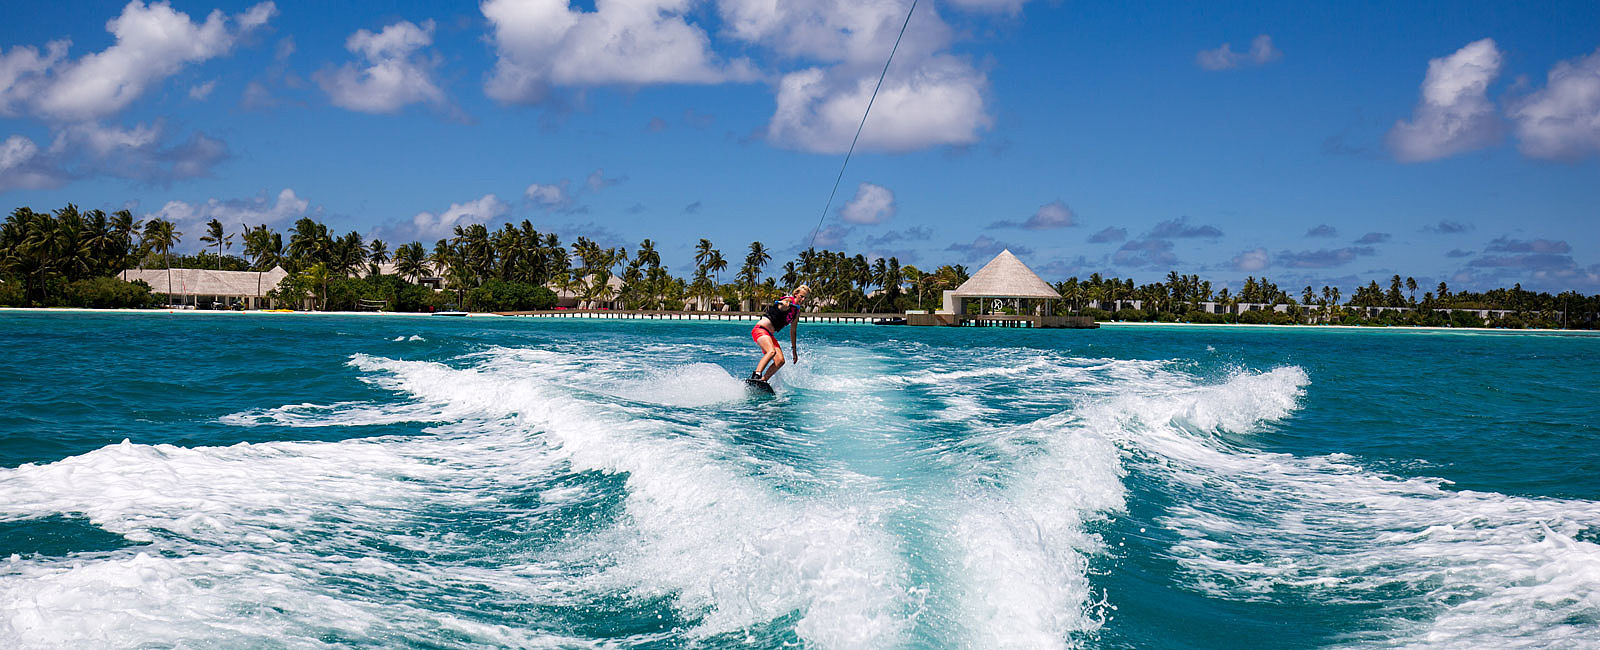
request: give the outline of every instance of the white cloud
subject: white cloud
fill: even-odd
[[[776,3],[753,0],[719,0],[718,9],[728,35],[787,57],[828,63],[788,72],[778,81],[777,109],[767,128],[768,140],[779,146],[820,153],[841,153],[847,149],[860,124],[861,117],[906,18],[909,1],[866,3],[843,0],[798,0]],[[934,4],[923,3],[912,17],[857,144],[860,149],[899,152],[935,146],[972,144],[991,123],[985,107],[986,76],[965,59],[941,52],[953,41],[954,31],[941,19]]]
[[[63,61],[67,41],[52,41],[43,57],[30,48],[14,48],[0,64],[0,111],[14,112],[13,104],[24,99],[36,115],[49,119],[76,121],[97,119],[121,111],[152,85],[176,73],[186,64],[203,61],[228,53],[240,36],[260,27],[277,11],[271,2],[261,3],[233,17],[236,27],[230,30],[229,19],[219,10],[212,11],[203,23],[196,23],[164,2],[149,4],[136,0],[125,6],[121,14],[105,25],[117,41],[106,49],[70,62]]]
[[[16,189],[37,189],[57,186],[64,180],[62,175],[43,160],[38,147],[31,139],[18,135],[12,135],[0,144],[0,192]]]
[[[446,210],[438,215],[428,212],[420,212],[412,218],[413,235],[424,240],[450,236],[455,226],[477,223],[484,223],[508,213],[511,207],[493,194],[488,194],[478,199],[461,203],[454,203]]]
[[[315,79],[335,105],[352,110],[371,113],[392,113],[412,103],[424,103],[439,107],[447,105],[446,96],[431,77],[437,61],[419,52],[432,44],[433,20],[426,20],[420,26],[408,21],[402,21],[386,26],[377,34],[361,28],[346,41],[346,49],[362,58],[362,64],[351,62],[337,69],[318,72]]]
[[[141,124],[125,129],[92,122],[86,122],[59,128],[48,152],[55,164],[77,176],[106,175],[152,183],[163,184],[182,179],[207,176],[215,166],[229,157],[227,146],[221,141],[197,132],[181,143],[168,139],[163,123]]]
[[[850,223],[863,224],[878,224],[889,220],[895,213],[894,193],[886,187],[864,182],[859,184],[857,192],[854,197],[839,210],[840,219]]]
[[[569,185],[568,181],[564,180],[556,184],[543,184],[535,183],[528,186],[525,191],[525,197],[541,208],[546,209],[557,209],[566,207],[572,202],[573,198],[567,189]]]
[[[488,0],[480,6],[491,27],[498,60],[484,88],[489,97],[505,103],[533,103],[543,100],[549,86],[640,85],[664,83],[714,83],[755,77],[745,61],[724,64],[715,55],[705,32],[685,19],[693,3],[689,0],[596,0],[594,12],[573,10],[565,0]]]
[[[970,11],[981,11],[1003,13],[1014,15],[1020,12],[1021,8],[1029,0],[947,0],[948,4]]]
[[[1235,270],[1245,272],[1254,272],[1263,270],[1269,266],[1270,260],[1268,253],[1265,248],[1257,248],[1252,250],[1244,251],[1232,259],[1232,265]]]
[[[1197,53],[1196,61],[1202,68],[1215,71],[1236,68],[1246,64],[1263,65],[1282,58],[1282,52],[1275,47],[1269,35],[1263,34],[1253,38],[1249,52],[1232,52],[1230,43],[1225,43],[1213,50],[1203,50]]]
[[[197,100],[205,100],[215,88],[216,82],[217,81],[213,80],[197,85],[191,87],[188,93],[190,98]]]
[[[15,116],[19,114],[16,105],[33,96],[46,80],[44,74],[63,59],[70,44],[69,40],[57,40],[47,44],[45,52],[42,56],[36,48],[25,46],[15,46],[8,52],[0,53],[0,115]]]
[[[851,0],[790,0],[783,2],[764,0],[717,0],[718,10],[728,34],[734,38],[765,47],[786,57],[848,63],[881,69],[905,21],[910,1],[862,2]],[[895,56],[898,61],[917,61],[930,56],[949,45],[954,31],[938,16],[936,5],[924,3],[918,7]]]
[[[219,200],[213,197],[202,203],[191,203],[179,200],[169,201],[158,210],[145,216],[162,218],[174,222],[177,231],[185,233],[185,241],[196,242],[206,223],[212,219],[218,219],[228,232],[239,232],[242,226],[253,227],[260,224],[275,226],[288,223],[306,214],[310,206],[309,201],[297,196],[293,189],[284,188],[274,197],[270,197],[264,192],[252,198]]]
[[[1526,155],[1539,158],[1574,160],[1600,151],[1600,49],[1586,57],[1557,63],[1548,73],[1545,87],[1511,106],[1507,112],[1514,124],[1520,150]]]
[[[986,112],[983,95],[988,79],[961,58],[941,54],[927,59],[914,69],[896,65],[878,93],[856,148],[899,153],[939,145],[965,145],[977,142],[980,132],[992,124]],[[812,68],[785,75],[778,85],[777,109],[768,126],[768,139],[777,145],[817,153],[845,153],[861,124],[862,113],[878,80],[878,72],[837,65],[831,69]]]
[[[1502,134],[1502,125],[1487,95],[1487,87],[1499,74],[1502,63],[1502,56],[1493,40],[1486,38],[1469,44],[1450,56],[1430,60],[1428,70],[1421,88],[1422,95],[1411,122],[1398,121],[1387,135],[1387,143],[1394,156],[1403,163],[1433,160],[1485,147],[1498,142]]]

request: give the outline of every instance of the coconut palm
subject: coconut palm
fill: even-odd
[[[368,244],[368,249],[367,258],[370,265],[369,270],[369,275],[378,275],[382,264],[389,262],[391,258],[386,242],[379,239],[373,239]]]
[[[396,249],[394,257],[396,273],[413,283],[418,282],[420,278],[426,271],[427,254],[420,242],[415,241],[402,245]]]
[[[157,218],[146,222],[143,239],[156,252],[162,255],[166,263],[168,279],[167,288],[167,299],[169,305],[172,301],[171,286],[170,250],[180,242],[182,233],[175,230],[175,223],[165,219]]]
[[[218,267],[220,271],[224,247],[231,248],[233,234],[225,234],[223,226],[219,219],[213,218],[206,224],[207,232],[199,238],[209,246],[215,246],[217,250],[217,258]]]

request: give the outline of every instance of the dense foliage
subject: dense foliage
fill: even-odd
[[[374,307],[404,312],[459,308],[481,311],[548,309],[557,303],[556,290],[575,299],[580,306],[637,309],[755,310],[801,283],[812,286],[814,309],[854,312],[891,312],[942,308],[942,291],[954,289],[969,278],[963,265],[944,265],[926,273],[893,257],[872,259],[837,251],[808,249],[769,272],[772,253],[762,242],[752,242],[738,267],[706,238],[696,243],[693,270],[678,277],[663,265],[655,241],[645,238],[631,253],[624,247],[603,247],[584,236],[565,247],[556,234],[539,232],[526,220],[492,230],[481,224],[460,225],[430,246],[416,240],[391,249],[384,240],[366,240],[357,232],[338,234],[311,218],[301,218],[284,235],[262,224],[231,233],[215,218],[205,225],[200,253],[176,256],[171,250],[183,239],[172,222],[157,218],[138,223],[127,210],[109,214],[67,206],[49,215],[18,207],[0,227],[0,305],[150,306],[149,287],[110,278],[125,268],[209,268],[261,272],[280,265],[290,274],[268,295],[284,304],[337,311]],[[1385,287],[1374,281],[1358,288],[1346,302],[1339,287],[1305,287],[1296,295],[1265,278],[1248,277],[1236,293],[1191,275],[1169,273],[1163,281],[1145,284],[1097,275],[1058,282],[1057,314],[1084,314],[1100,319],[1178,322],[1304,323],[1594,328],[1600,298],[1569,291],[1557,295],[1524,291],[1520,285],[1477,293],[1451,290],[1444,282],[1420,295],[1415,279],[1392,276]],[[1505,310],[1484,320],[1464,310]]]

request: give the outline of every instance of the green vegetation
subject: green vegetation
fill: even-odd
[[[580,307],[667,310],[755,310],[801,283],[811,285],[814,308],[842,312],[894,312],[941,309],[943,291],[955,289],[969,278],[963,265],[943,265],[928,273],[893,258],[868,260],[864,255],[808,248],[767,275],[773,252],[760,242],[750,242],[741,264],[723,281],[732,262],[708,239],[698,240],[693,267],[687,277],[675,276],[663,265],[654,240],[643,239],[631,254],[623,247],[603,247],[584,236],[565,247],[555,233],[539,233],[528,220],[491,230],[482,224],[462,225],[430,247],[416,240],[392,248],[382,240],[364,241],[359,232],[335,233],[311,218],[301,218],[284,235],[262,225],[231,232],[215,218],[206,224],[201,252],[191,255],[172,254],[184,235],[165,219],[136,222],[127,210],[108,214],[67,206],[49,215],[18,207],[0,227],[0,306],[147,307],[161,302],[144,283],[125,283],[113,276],[126,268],[207,268],[261,273],[281,265],[289,274],[266,294],[284,305],[348,311],[379,303],[394,311],[425,311],[452,308],[486,311],[549,309],[556,306],[559,290]],[[1344,302],[1339,287],[1304,287],[1296,297],[1265,278],[1248,277],[1237,293],[1173,271],[1163,281],[1138,285],[1131,279],[1094,276],[1057,283],[1056,314],[1082,314],[1101,320],[1169,322],[1595,328],[1600,295],[1534,293],[1517,286],[1477,293],[1452,290],[1444,283],[1418,297],[1416,280],[1394,275],[1384,287],[1374,280]],[[240,256],[229,253],[240,234]],[[393,274],[379,273],[391,261]]]

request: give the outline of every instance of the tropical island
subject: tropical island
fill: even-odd
[[[19,206],[0,225],[0,307],[154,308],[233,309],[276,307],[321,311],[381,310],[411,312],[457,309],[484,312],[572,308],[702,312],[749,311],[800,284],[809,284],[817,297],[812,310],[878,314],[927,312],[940,308],[941,296],[972,277],[963,264],[944,264],[925,270],[898,260],[809,247],[774,268],[771,248],[759,241],[749,243],[742,263],[729,274],[731,260],[707,238],[696,243],[695,268],[686,276],[675,275],[661,261],[657,242],[645,238],[630,253],[625,246],[604,247],[582,235],[566,246],[555,233],[540,233],[527,219],[492,230],[482,223],[455,227],[453,235],[428,245],[416,240],[396,246],[352,232],[337,234],[312,218],[301,218],[283,233],[262,224],[231,231],[215,218],[197,238],[204,246],[195,254],[173,254],[185,235],[168,219],[136,220],[130,211],[82,210],[71,204],[49,213]],[[1248,277],[1237,290],[1173,270],[1161,281],[1147,283],[1096,274],[1049,283],[1061,298],[1048,307],[1056,316],[1079,315],[1102,321],[1175,323],[1597,329],[1600,297],[1570,290],[1555,294],[1525,290],[1519,285],[1476,292],[1451,289],[1444,281],[1429,289],[1397,273],[1381,284],[1376,278],[1348,293],[1336,285],[1285,290],[1267,278]],[[201,270],[255,275],[255,301],[180,289],[172,275]],[[996,313],[1018,313],[1014,305],[995,304]],[[990,308],[973,302],[964,307],[969,313]]]

